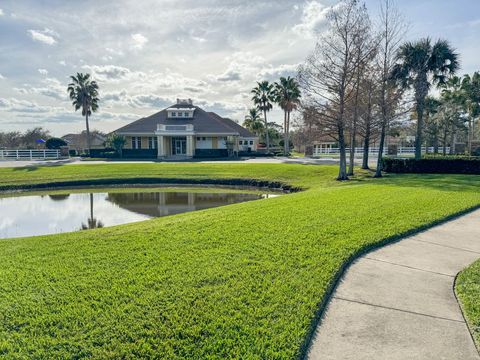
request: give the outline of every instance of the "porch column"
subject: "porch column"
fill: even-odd
[[[186,137],[186,155],[189,156],[193,157],[194,155],[194,148],[193,143],[194,145],[193,136],[191,135],[187,136]]]
[[[158,136],[158,139],[157,146],[158,144],[157,155],[158,153],[157,157],[160,158],[164,157],[165,156],[164,149],[164,137],[162,136]]]

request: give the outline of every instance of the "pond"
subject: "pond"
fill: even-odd
[[[26,195],[0,198],[0,238],[8,238],[50,234],[89,229],[117,225],[170,215],[260,199],[277,195],[230,192],[186,191],[146,190],[133,189],[125,191],[56,193],[36,195]]]

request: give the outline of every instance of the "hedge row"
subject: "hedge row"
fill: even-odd
[[[450,159],[446,158],[438,158],[436,159],[432,158],[416,160],[411,159],[383,158],[383,170],[387,172],[396,173],[431,173],[454,174],[475,174],[480,175],[480,158],[454,158]]]

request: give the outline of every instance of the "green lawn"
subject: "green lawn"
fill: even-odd
[[[0,169],[0,187],[45,182],[101,178],[147,177],[205,179],[253,179],[279,181],[304,188],[303,192],[114,227],[74,233],[0,241],[0,356],[15,358],[166,358],[221,359],[225,358],[272,359],[290,359],[298,357],[304,349],[319,309],[340,270],[355,254],[382,243],[466,210],[480,205],[480,176],[398,175],[375,181],[364,175],[346,184],[334,181],[337,167],[275,164],[132,164],[80,165],[23,169]]]
[[[458,275],[456,282],[455,290],[458,298],[460,301],[463,310],[469,324],[469,327],[473,334],[477,347],[480,352],[480,259]]]

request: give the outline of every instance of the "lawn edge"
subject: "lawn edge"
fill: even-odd
[[[479,355],[480,355],[480,342],[476,340],[476,339],[473,333],[473,325],[472,325],[468,316],[465,310],[457,292],[457,280],[459,275],[464,271],[474,264],[474,263],[480,259],[480,258],[479,258],[469,265],[457,273],[455,276],[453,284],[453,293],[461,311],[462,316],[467,326],[470,335]]]
[[[309,330],[304,342],[301,346],[299,355],[297,359],[302,360],[306,360],[317,329],[322,323],[327,307],[341,279],[352,264],[361,257],[373,251],[388,245],[396,243],[431,228],[448,222],[458,218],[474,211],[480,209],[480,205],[475,205],[440,219],[431,222],[414,229],[408,230],[403,233],[390,237],[384,239],[377,243],[365,246],[359,250],[348,259],[342,265],[334,276],[318,306],[317,311],[313,319]],[[474,340],[477,350],[480,354],[480,346]],[[474,337],[468,325],[470,336]]]
[[[209,179],[189,178],[172,178],[150,177],[139,177],[137,178],[118,178],[96,179],[65,181],[58,181],[42,183],[37,183],[13,185],[0,185],[0,192],[31,190],[51,190],[75,187],[90,186],[116,186],[167,185],[211,185],[234,186],[244,186],[261,189],[263,188],[291,193],[306,190],[303,188],[291,185],[283,182],[253,179],[230,178],[222,179],[217,179],[213,178]]]

